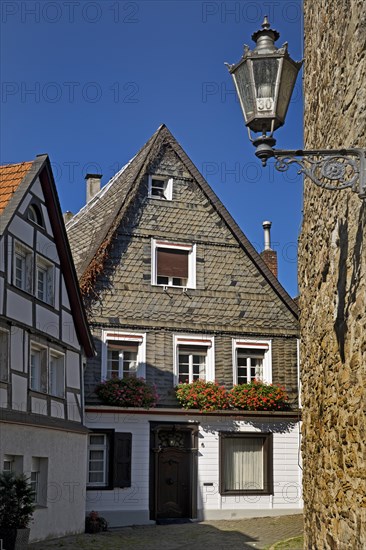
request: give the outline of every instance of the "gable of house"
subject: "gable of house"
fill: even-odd
[[[215,360],[211,370],[211,376],[228,385],[233,384],[233,350],[241,338],[271,340],[271,381],[285,384],[294,397],[297,392],[297,307],[271,272],[169,131],[163,125],[142,149],[66,226],[89,312],[89,319],[95,328],[94,332],[98,357],[90,362],[86,375],[86,396],[91,400],[95,384],[106,375],[106,352],[107,328],[139,332],[146,350],[139,373],[157,384],[167,404],[177,379],[176,356],[179,336],[188,333],[214,338]]]

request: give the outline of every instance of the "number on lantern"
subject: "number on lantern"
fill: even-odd
[[[273,108],[273,99],[271,98],[261,98],[257,99],[257,107],[258,111],[271,111]]]

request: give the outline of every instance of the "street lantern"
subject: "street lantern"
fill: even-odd
[[[256,42],[256,46],[252,52],[248,46],[244,46],[244,52],[240,61],[236,64],[228,67],[233,78],[244,116],[246,126],[254,132],[260,132],[264,135],[268,132],[272,135],[275,130],[284,124],[285,118],[297,76],[303,62],[295,62],[289,56],[286,42],[281,48],[277,49],[274,43],[280,37],[279,33],[271,28],[267,17],[265,17],[261,29],[253,34],[252,39]]]
[[[300,168],[299,173],[306,174],[317,186],[331,190],[350,188],[362,199],[366,199],[366,157],[364,149],[343,149],[337,150],[321,149],[309,151],[301,150],[282,150],[274,149],[276,141],[272,134],[284,124],[288,108],[298,73],[302,65],[302,61],[296,62],[289,56],[286,43],[280,48],[274,46],[280,35],[276,30],[270,28],[268,17],[265,16],[261,29],[252,34],[252,38],[257,46],[252,50],[246,45],[241,59],[234,65],[226,64],[233,78],[250,139],[256,148],[255,153],[265,167],[269,158],[274,157],[276,170],[284,172],[295,162]],[[261,134],[252,138],[250,131]]]

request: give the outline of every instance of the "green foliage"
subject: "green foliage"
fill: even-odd
[[[112,405],[122,407],[142,407],[146,408],[155,407],[158,401],[158,396],[155,385],[151,385],[142,378],[132,377],[126,377],[124,378],[113,378],[99,384],[96,388],[95,392],[104,404]]]
[[[287,395],[284,388],[256,380],[248,384],[244,384],[235,386],[228,392],[216,382],[207,382],[200,379],[190,383],[181,383],[176,388],[176,396],[182,407],[186,409],[198,409],[202,411],[225,410],[225,409],[238,410],[268,411],[285,410],[289,408]]]
[[[219,385],[217,382],[208,382],[198,379],[191,383],[181,383],[176,388],[176,396],[183,408],[190,409],[199,409],[203,411],[208,411],[219,410],[228,408],[227,397],[227,393],[224,387]]]
[[[265,411],[285,410],[289,408],[288,401],[288,397],[284,388],[271,384],[267,384],[257,380],[252,381],[254,382],[234,386],[228,393],[228,401],[231,408],[242,410]]]
[[[12,472],[2,472],[0,475],[0,529],[23,529],[27,527],[32,517],[35,506],[33,501],[34,497],[33,491],[24,474],[16,475]]]

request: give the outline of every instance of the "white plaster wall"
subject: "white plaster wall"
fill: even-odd
[[[21,322],[30,326],[32,326],[32,303],[29,299],[18,294],[9,289],[8,288],[7,295],[7,300],[6,315],[10,318]]]
[[[59,264],[60,262],[55,243],[54,243],[47,237],[40,232],[37,232],[37,238],[36,249],[41,255],[46,257],[51,261]]]
[[[23,329],[13,326],[11,330],[11,368],[18,371],[23,372],[25,364],[24,357],[23,341],[24,333]]]
[[[3,314],[4,300],[4,279],[1,275],[0,277],[0,314]]]
[[[8,407],[8,403],[7,390],[6,388],[0,388],[0,407],[6,408]]]
[[[61,279],[62,291],[62,303],[66,308],[70,310],[71,309],[67,291],[66,286],[62,275]]]
[[[35,510],[34,519],[31,525],[31,541],[63,536],[84,531],[85,511],[86,448],[86,435],[57,430],[6,423],[1,424],[1,444],[0,459],[2,464],[4,454],[23,455],[24,473],[30,474],[32,456],[48,458],[47,507]]]
[[[76,353],[68,350],[66,356],[66,386],[71,388],[80,389],[80,368],[79,364],[80,362],[79,355]]]
[[[79,401],[75,395],[76,394],[70,393],[72,392],[67,392],[67,411],[68,419],[72,421],[79,422],[81,422],[80,405]]]
[[[4,271],[5,267],[5,263],[4,248],[4,237],[0,238],[0,271]]]
[[[58,339],[59,337],[59,315],[55,313],[46,307],[44,307],[41,305],[36,305],[36,325],[37,329]]]
[[[32,185],[31,190],[36,196],[44,202],[44,197],[41,185],[39,178],[37,178]]]
[[[27,410],[27,395],[28,381],[27,377],[17,375],[13,373],[11,376],[12,390],[12,408],[16,410],[23,411]]]
[[[80,348],[74,324],[72,315],[64,311],[62,313],[62,339],[63,341],[77,349],[81,349]]]
[[[20,205],[19,204],[18,210],[20,214],[24,214],[24,213],[26,210],[33,197],[32,196],[30,193],[27,193],[24,198]]]
[[[15,215],[9,226],[9,231],[17,238],[18,238],[25,243],[31,248],[33,248],[33,241],[34,229],[32,225],[17,215]]]
[[[52,235],[53,234],[51,225],[48,213],[48,211],[45,205],[43,203],[42,205],[42,212],[46,230],[47,230],[48,234]]]

